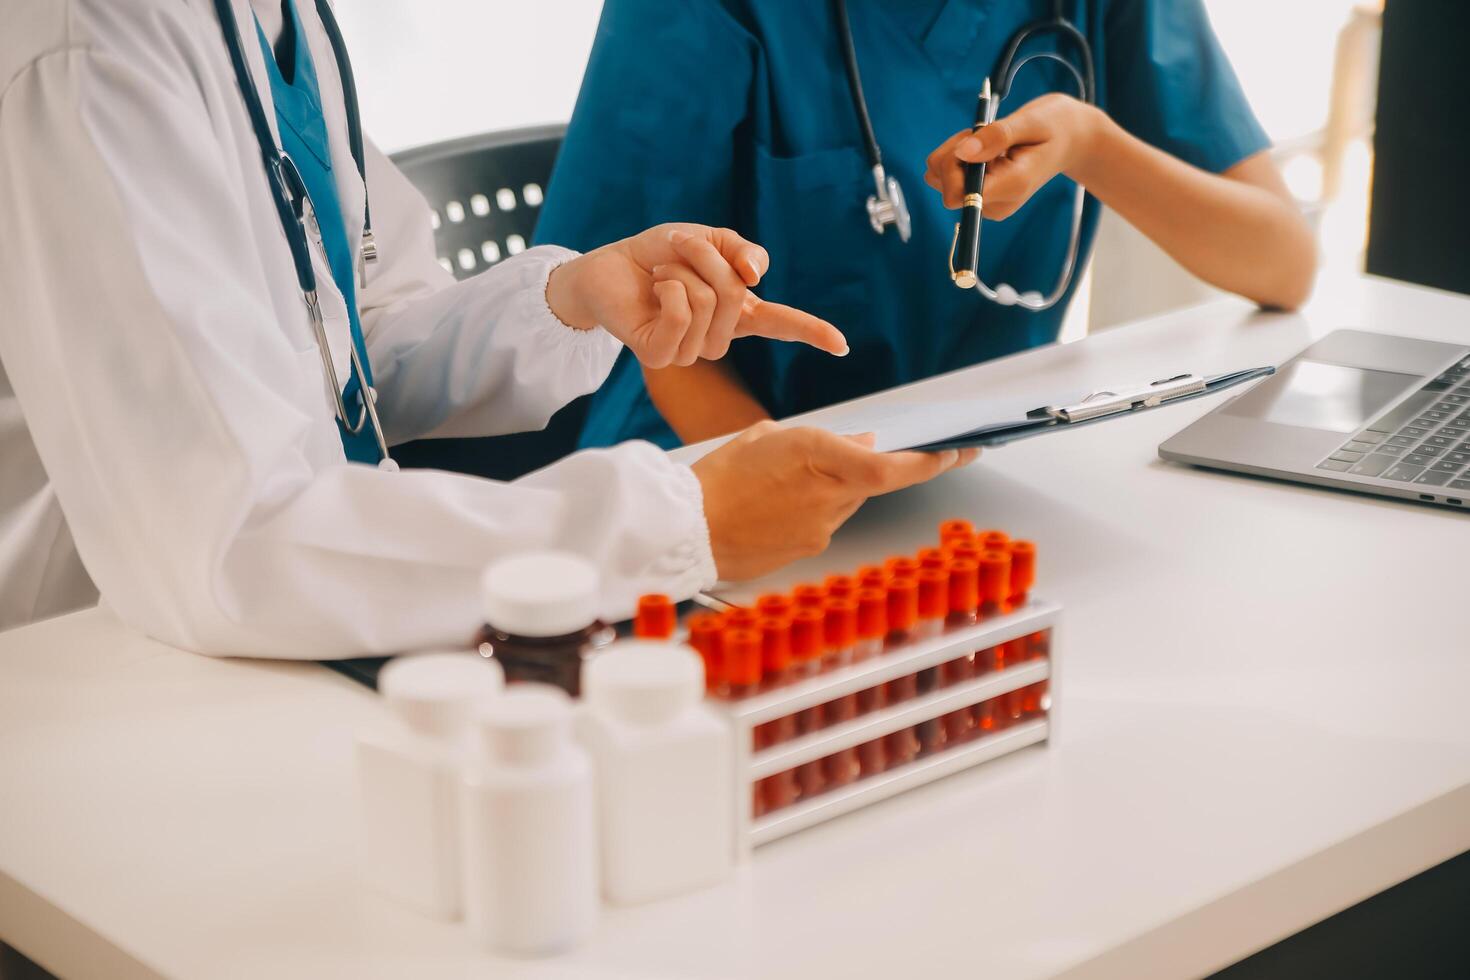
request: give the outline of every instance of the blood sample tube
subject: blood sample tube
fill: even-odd
[[[886,644],[890,648],[901,646],[911,641],[918,614],[918,582],[913,577],[898,577],[889,582],[887,614],[889,631]],[[884,750],[888,767],[900,765],[913,760],[920,752],[920,744],[914,729],[908,728],[884,736]],[[913,698],[917,694],[915,674],[908,674],[890,681],[885,687],[885,699],[889,705]]]
[[[961,558],[978,562],[980,549],[974,539],[953,539],[944,545],[943,549],[947,555],[953,558]]]
[[[825,586],[813,583],[797,585],[793,592],[794,603],[797,608],[813,608],[822,609],[827,598],[827,590]]]
[[[858,601],[854,598],[831,596],[826,606],[825,635],[829,662],[834,661],[839,665],[851,664],[854,658],[857,634]],[[856,746],[840,750],[823,760],[827,782],[831,786],[845,785],[857,779],[861,768]],[[855,692],[836,698],[824,706],[826,725],[833,725],[852,720],[858,713],[858,696]]]
[[[721,653],[721,639],[724,628],[724,619],[721,615],[713,613],[697,613],[690,617],[688,624],[688,644],[699,653],[704,663],[706,680],[706,689],[712,693],[717,691],[722,678]]]
[[[999,530],[990,529],[976,532],[975,539],[982,550],[1004,550],[1008,546],[1010,539],[1007,533]]]
[[[858,640],[855,650],[855,658],[860,662],[882,654],[888,633],[887,592],[885,588],[865,588],[858,593]],[[882,771],[886,764],[883,739],[878,739],[858,747],[863,775],[870,775]],[[858,711],[863,714],[881,709],[887,704],[885,685],[875,685],[858,692]]]
[[[790,805],[798,800],[801,794],[794,770],[788,770],[763,779],[757,785],[764,811],[771,812]]]
[[[799,677],[812,676],[819,672],[825,644],[825,609],[800,606],[793,615],[791,630],[791,645],[795,671]],[[798,733],[804,734],[822,727],[822,705],[816,705],[797,712],[796,723]]]
[[[762,690],[769,690],[790,682],[796,672],[790,643],[791,625],[790,618],[785,616],[769,616],[761,619],[759,625],[762,642]],[[794,716],[785,716],[757,727],[756,732],[757,747],[774,744],[794,737],[796,733]]]
[[[1008,549],[1011,556],[1011,566],[1009,606],[1014,609],[1024,606],[1035,580],[1036,566],[1036,547],[1031,541],[1013,540]],[[1036,640],[1036,634],[1017,638],[1009,644],[1010,653],[1007,659],[1011,662],[1020,662],[1041,655]]]
[[[880,655],[883,651],[887,629],[887,588],[864,588],[858,592],[857,641],[854,648],[854,660],[860,662]],[[858,691],[857,698],[858,714],[864,714],[885,706],[884,688],[881,684]]]
[[[894,556],[885,560],[884,567],[890,578],[912,578],[917,574],[918,564],[915,560],[906,556]]]
[[[850,576],[838,574],[828,575],[824,583],[829,597],[843,598],[852,596],[856,591],[858,587],[856,579]]]
[[[647,639],[666,640],[673,636],[676,625],[676,616],[674,604],[666,594],[648,594],[639,598],[635,616],[633,632],[636,637]]]
[[[762,675],[762,634],[756,629],[726,628],[722,638],[722,670],[725,694],[733,700],[748,697],[760,691]]]
[[[918,621],[915,628],[915,635],[922,638],[942,635],[949,612],[949,572],[942,568],[925,567],[920,570],[918,580]],[[945,728],[941,717],[922,721],[916,728],[922,751],[928,753],[939,751],[945,745]],[[916,677],[916,688],[919,695],[927,694],[937,689],[941,682],[941,665],[937,665],[920,670]]]
[[[860,588],[881,588],[885,586],[889,577],[887,570],[879,565],[866,565],[859,568],[855,574]]]
[[[770,616],[760,620],[762,647],[762,690],[768,690],[790,682],[795,670],[791,646],[791,620],[787,617]],[[755,731],[756,749],[787,741],[797,736],[796,716],[787,715],[758,726]]]
[[[943,569],[946,565],[948,557],[941,547],[927,547],[919,550],[915,557],[921,569]]]
[[[756,609],[762,617],[789,617],[794,607],[794,601],[788,596],[775,593],[760,595],[756,603]]]
[[[819,670],[825,647],[825,608],[798,607],[792,625],[792,641],[793,653],[801,671],[814,673]],[[823,791],[826,787],[826,778],[821,759],[796,766],[795,778],[802,797],[807,798]],[[796,722],[799,733],[804,734],[817,730],[825,724],[824,706],[819,704],[797,712]]]
[[[950,628],[963,628],[978,622],[979,591],[977,562],[956,558],[949,561],[949,613],[947,624]],[[944,715],[945,735],[950,743],[958,742],[973,730],[975,721],[973,711],[968,707]],[[974,654],[971,652],[944,665],[941,680],[946,685],[957,684],[974,676]]]
[[[970,521],[962,519],[951,519],[939,523],[939,536],[942,544],[947,543],[953,538],[970,539],[974,537],[974,528]]]
[[[753,630],[758,628],[758,624],[761,614],[751,607],[731,607],[723,613],[725,625],[727,629]]]
[[[1007,551],[992,550],[981,553],[978,571],[981,603],[979,613],[981,620],[1001,615],[1008,610],[1010,574],[1010,557]],[[976,674],[1001,669],[1005,666],[1004,644],[978,653],[976,661]]]
[[[1011,559],[1009,604],[1014,608],[1025,604],[1030,590],[1035,583],[1036,563],[1036,547],[1032,542],[1021,540],[1011,541],[1008,549]]]

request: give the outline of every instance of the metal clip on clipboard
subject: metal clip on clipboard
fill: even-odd
[[[1065,431],[1077,426],[1106,422],[1110,419],[1214,394],[1274,373],[1274,367],[1264,366],[1211,376],[1188,373],[1149,383],[1119,387],[1097,391],[1074,403],[1045,406],[1029,411],[1023,419],[993,422],[925,444],[911,444],[905,448],[929,452],[958,448],[999,446],[1050,432]]]
[[[1077,403],[1061,406],[1044,406],[1026,413],[1029,420],[1050,418],[1069,423],[1078,422],[1142,408],[1153,408],[1179,397],[1203,392],[1208,388],[1205,377],[1192,374],[1183,374],[1150,383],[1091,393]]]

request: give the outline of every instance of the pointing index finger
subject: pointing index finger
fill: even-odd
[[[837,356],[845,356],[849,349],[845,337],[836,327],[824,320],[789,306],[764,301],[752,294],[747,294],[735,336],[759,336],[771,339],[804,343]]]

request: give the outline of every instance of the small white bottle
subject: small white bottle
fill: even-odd
[[[380,723],[357,735],[357,753],[361,814],[360,864],[365,878],[379,890],[439,919],[454,920],[461,916],[459,780],[473,742],[475,721],[481,708],[500,694],[504,677],[499,665],[472,652],[417,654],[393,659],[383,668],[377,685],[388,710]]]
[[[480,715],[483,757],[465,776],[463,790],[466,917],[472,930],[492,951],[523,956],[549,955],[569,949],[588,937],[596,925],[598,905],[596,838],[591,765],[572,738],[572,700],[561,690],[547,685],[523,683],[512,686]]]
[[[655,642],[625,641],[589,661],[584,671],[584,711],[578,732],[593,758],[596,773],[603,890],[610,903],[633,904],[670,896],[715,883],[730,874],[733,860],[732,741],[729,728],[703,704],[704,670],[700,657],[687,647]]]

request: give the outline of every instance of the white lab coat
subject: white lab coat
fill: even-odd
[[[606,614],[626,614],[641,591],[691,594],[715,578],[698,480],[647,443],[582,453],[510,485],[431,470],[395,473],[345,462],[302,297],[210,0],[4,0],[0,53],[0,362],[0,626],[87,599],[70,541],[107,604],[133,626],[170,643],[213,654],[322,658],[389,652],[466,641],[481,620],[477,577],[489,560],[527,549],[555,547],[579,551],[601,566]],[[602,383],[619,349],[605,331],[573,331],[553,317],[543,297],[549,271],[572,253],[536,248],[458,285],[435,261],[426,204],[388,160],[370,145],[367,160],[374,226],[381,253],[358,297],[390,443],[428,436],[484,435],[540,428],[559,407]],[[342,90],[331,49],[311,2],[298,2],[321,87],[348,241],[360,239],[364,192],[348,150]],[[318,249],[317,273],[338,373],[345,381],[349,340],[345,304]],[[233,0],[251,71],[274,127],[269,88],[247,0]],[[279,29],[279,0],[253,0],[268,31]]]

